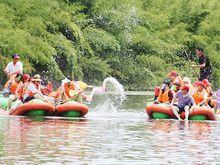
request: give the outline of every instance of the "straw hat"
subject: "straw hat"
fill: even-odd
[[[41,82],[42,80],[41,81],[41,76],[38,74],[34,75],[34,76],[31,81],[36,81]]]

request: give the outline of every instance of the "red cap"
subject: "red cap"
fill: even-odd
[[[186,90],[188,93],[189,89],[189,86],[188,85],[184,85],[182,88],[182,90]]]
[[[208,79],[205,79],[201,81],[207,86],[211,85],[211,84]]]
[[[171,73],[170,71],[170,76],[177,76],[177,72],[176,71],[172,71]]]
[[[199,85],[199,81],[195,81],[197,82],[193,82],[195,83],[192,85],[197,86]]]
[[[198,86],[200,86],[204,88],[206,87],[205,83],[201,82],[198,82]]]
[[[24,74],[22,78],[24,79],[22,80],[30,80],[30,75],[28,74]]]

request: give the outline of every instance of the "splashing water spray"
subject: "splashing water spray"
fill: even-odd
[[[119,107],[125,98],[124,90],[123,85],[119,83],[116,79],[112,77],[107,77],[103,82],[103,83],[102,87],[95,87],[92,91],[90,96],[95,98],[95,102],[96,104],[94,108],[95,111],[109,112],[117,112],[118,107]]]

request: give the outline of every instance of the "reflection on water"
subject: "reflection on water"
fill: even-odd
[[[99,112],[93,110],[84,118],[79,119],[53,118],[43,118],[34,119],[23,117],[0,117],[0,164],[42,164],[47,163],[70,164],[76,163],[87,164],[100,164],[104,163],[109,164],[126,164],[130,163],[139,164],[146,164],[146,162],[153,164],[216,164],[220,162],[220,158],[219,154],[220,150],[220,122],[191,122],[187,123],[174,120],[149,120],[143,110],[144,109],[143,102],[144,97],[135,98],[127,96],[127,100],[118,112],[112,114],[108,111]],[[139,100],[139,105],[131,111],[135,104],[131,103]]]

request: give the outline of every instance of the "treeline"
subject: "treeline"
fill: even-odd
[[[91,84],[99,84],[108,76],[112,76],[119,80],[128,90],[146,90],[160,83],[169,71],[176,70],[183,76],[195,77],[194,72],[190,66],[190,61],[197,61],[194,51],[195,47],[199,46],[204,48],[205,52],[210,58],[215,71],[214,76],[214,83],[218,87],[220,72],[220,4],[218,0],[127,0],[29,0],[0,0],[0,73],[2,83],[6,80],[2,70],[11,59],[11,54],[16,53],[20,54],[25,67],[25,72],[32,73],[39,73],[44,77],[58,81],[66,77],[83,80]]]

